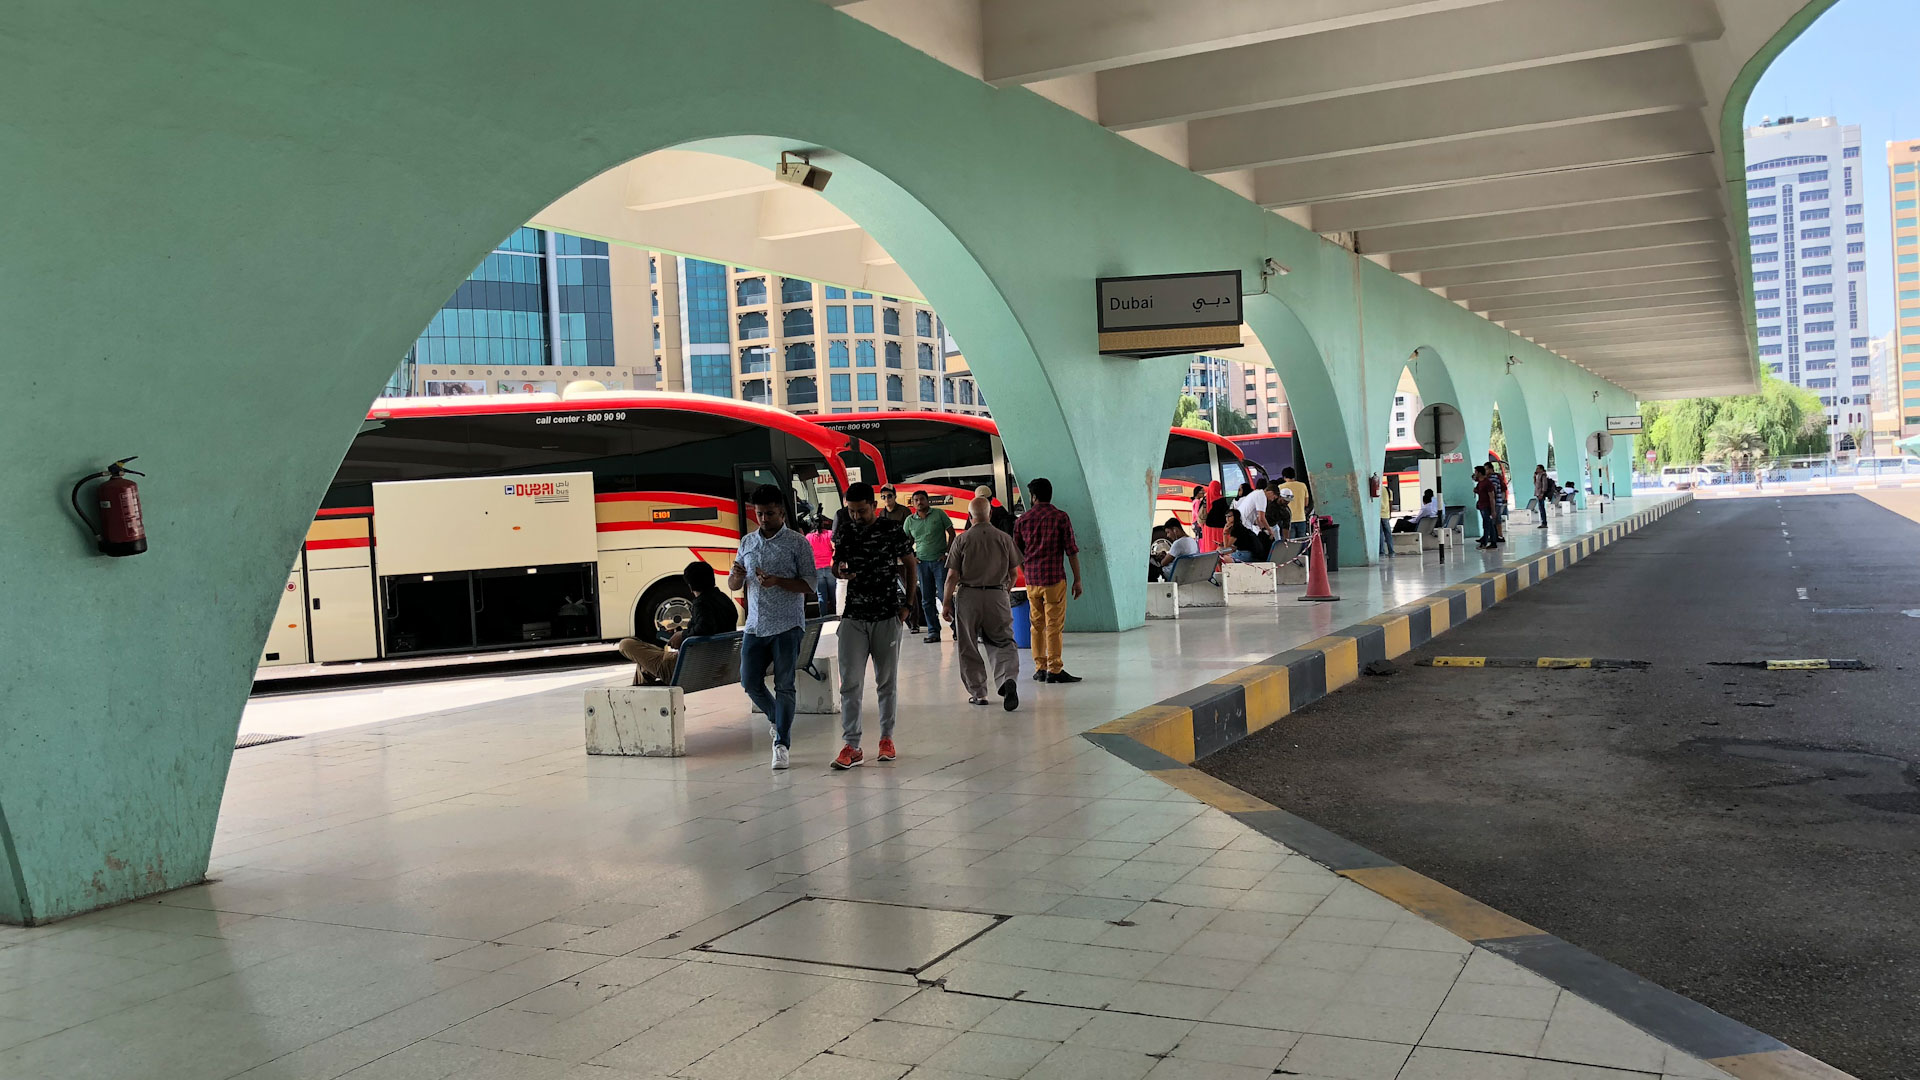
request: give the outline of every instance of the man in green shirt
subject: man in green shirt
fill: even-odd
[[[921,613],[929,632],[923,641],[935,644],[941,640],[939,610],[936,601],[943,593],[947,568],[945,559],[955,534],[950,517],[945,511],[932,509],[925,491],[914,491],[911,496],[912,513],[900,523],[914,544],[914,552],[918,567]]]

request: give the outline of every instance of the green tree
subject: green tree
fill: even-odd
[[[1211,425],[1200,410],[1197,398],[1192,395],[1184,394],[1178,399],[1171,426],[1212,431]]]
[[[1218,422],[1217,433],[1226,436],[1252,434],[1256,433],[1256,426],[1253,420],[1243,412],[1230,408],[1220,408],[1217,418]]]
[[[1713,442],[1713,433],[1717,427],[1727,432],[1753,432],[1761,442],[1754,459],[1825,453],[1828,445],[1825,414],[1817,395],[1761,372],[1759,394],[1641,403],[1640,410],[1644,431],[1635,441],[1636,469],[1693,464],[1705,461],[1716,446],[1725,449],[1725,441]],[[1657,452],[1657,461],[1649,465],[1643,458],[1648,449]]]
[[[1711,460],[1724,462],[1735,472],[1751,471],[1756,459],[1768,452],[1767,440],[1752,420],[1740,414],[1728,414],[1719,419],[1708,433],[1707,457]]]
[[[1497,407],[1493,410],[1489,442],[1489,447],[1492,453],[1498,456],[1501,461],[1508,461],[1507,444],[1499,411]]]

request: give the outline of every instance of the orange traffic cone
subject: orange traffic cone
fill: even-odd
[[[1305,593],[1296,599],[1303,601],[1336,601],[1341,598],[1331,592],[1323,546],[1323,540],[1318,517],[1314,517],[1311,524],[1309,542],[1309,574]]]

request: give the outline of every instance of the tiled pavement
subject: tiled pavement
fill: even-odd
[[[1350,1080],[1640,1080],[1723,1075],[1502,958],[1478,949],[1135,769],[1077,736],[1113,717],[1489,567],[1469,549],[1445,567],[1351,568],[1338,575],[1341,603],[1202,613],[1128,634],[1069,637],[1069,665],[1089,681],[1073,688],[1024,685],[1020,712],[968,708],[948,649],[911,644],[902,663],[901,760],[833,775],[824,766],[837,741],[832,717],[803,717],[791,773],[766,769],[767,735],[733,690],[699,694],[685,760],[586,758],[577,689],[561,689],[245,750],[235,756],[210,883],[38,929],[0,928],[0,1075],[12,1080],[89,1077],[606,1078],[959,1080],[1322,1077]],[[898,925],[897,909],[848,904],[846,964],[924,968],[915,974],[732,955],[698,947],[807,896],[991,913],[1005,920],[937,961],[911,933],[879,941],[859,924]],[[1600,522],[1592,512],[1555,520],[1554,540]],[[1539,549],[1542,533],[1514,528],[1518,554]],[[332,695],[350,720],[356,695]]]

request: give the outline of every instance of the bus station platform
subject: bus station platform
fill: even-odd
[[[1211,682],[1433,595],[1506,595],[1505,567],[1559,566],[1632,522],[1686,509],[1686,496],[1649,495],[1553,518],[1544,532],[1516,514],[1507,547],[1348,568],[1333,576],[1341,601],[1195,611],[1124,634],[1067,635],[1064,654],[1080,685],[1022,684],[1019,711],[968,707],[950,646],[902,642],[898,760],[831,773],[838,717],[799,717],[790,772],[769,771],[767,729],[733,688],[691,695],[686,758],[586,757],[579,681],[420,713],[417,696],[398,719],[359,712],[363,691],[330,691],[297,704],[304,736],[235,755],[209,882],[38,928],[0,928],[0,1075],[15,1080],[86,1077],[408,1078],[1002,1080],[1255,1080],[1272,1075],[1349,1080],[1594,1080],[1837,1075],[1781,1046],[1691,1040],[1702,1019],[1628,1023],[1615,999],[1539,974],[1498,946],[1499,914],[1443,893],[1385,889],[1327,865],[1324,838],[1296,850],[1259,827],[1257,799],[1189,780],[1165,748],[1131,755],[1097,732]],[[597,681],[625,683],[625,665]]]

